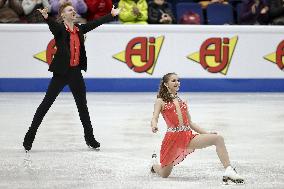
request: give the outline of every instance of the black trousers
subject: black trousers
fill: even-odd
[[[81,71],[78,67],[71,67],[65,75],[60,75],[54,74],[49,84],[48,89],[45,96],[43,100],[37,109],[30,127],[25,137],[24,142],[26,146],[32,146],[36,133],[44,117],[55,100],[64,87],[64,86],[68,85],[72,93],[75,100],[81,121],[84,129],[85,139],[86,141],[90,141],[94,139],[93,130],[88,110],[86,96],[86,89],[84,80]]]

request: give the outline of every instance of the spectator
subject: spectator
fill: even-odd
[[[20,17],[23,13],[22,2],[22,0],[0,0],[0,23],[11,23],[20,22]]]
[[[25,15],[26,15],[26,19],[28,23],[41,23],[45,22],[41,14],[37,9],[41,9],[46,8],[48,9],[48,12],[50,12],[50,5],[48,1],[49,0],[23,0],[22,4]]]
[[[112,0],[85,0],[85,2],[87,5],[87,21],[97,19],[108,14],[111,11],[112,7]]]
[[[120,0],[118,6],[121,10],[119,17],[120,22],[124,23],[125,24],[147,24],[148,14],[148,8],[147,1],[145,0]]]
[[[268,11],[269,9],[267,5],[264,1],[265,0],[247,0],[243,2],[240,13],[240,24],[247,25],[263,25],[268,24],[269,20],[269,16]]]
[[[149,2],[148,9],[148,23],[151,24],[169,24],[176,23],[176,21],[174,17],[171,9],[168,3],[164,0],[154,0],[153,2]]]
[[[58,15],[58,11],[60,6],[61,5],[66,2],[71,2],[73,6],[74,7],[77,14],[77,21],[76,19],[75,23],[81,22],[79,23],[85,23],[86,21],[87,20],[83,18],[83,15],[87,13],[87,6],[84,0],[49,0],[50,2],[51,7],[51,11],[52,15],[59,18],[60,20],[60,15]]]
[[[276,25],[284,25],[284,1],[282,0],[267,0],[270,10],[269,9],[270,22],[271,24]]]

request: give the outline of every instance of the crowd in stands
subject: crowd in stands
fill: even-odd
[[[122,24],[197,24],[220,25],[226,24],[255,25],[284,25],[284,0],[0,0],[0,23],[44,23],[43,17],[36,9],[43,8],[47,8],[50,16],[56,19],[59,7],[63,2],[70,1],[73,5],[77,13],[77,22],[84,23],[89,20],[96,19],[109,13],[113,5],[117,6],[122,9],[116,21],[111,23]]]

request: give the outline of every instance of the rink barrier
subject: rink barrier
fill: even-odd
[[[186,25],[132,25],[106,24],[87,34],[85,43],[88,60],[88,71],[83,73],[87,87],[87,91],[102,92],[153,92],[158,90],[159,80],[163,75],[169,72],[176,72],[183,81],[181,91],[208,92],[284,92],[284,40],[283,36],[284,26],[235,26],[226,25],[222,26]],[[41,92],[46,91],[51,75],[48,71],[48,66],[56,49],[53,37],[46,24],[0,24],[0,92]],[[67,87],[64,91],[68,91]]]
[[[183,92],[284,92],[284,79],[211,79],[213,78],[207,79],[186,78],[181,80],[181,86],[180,91]],[[160,79],[149,79],[109,78],[87,78],[85,80],[87,92],[156,92],[159,87]],[[45,92],[51,79],[45,78],[20,78],[0,78],[0,92]],[[62,90],[66,92],[70,91],[68,87],[66,87]]]

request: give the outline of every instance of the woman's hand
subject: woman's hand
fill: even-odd
[[[37,9],[42,15],[44,18],[45,19],[49,18],[48,17],[48,15],[47,11],[48,13],[48,8],[43,8],[45,9]]]
[[[113,4],[113,6],[111,12],[111,13],[113,17],[117,16],[120,12],[120,8],[115,8]]]
[[[158,127],[156,126],[152,126],[151,129],[152,127],[152,132],[155,133],[158,131]]]

